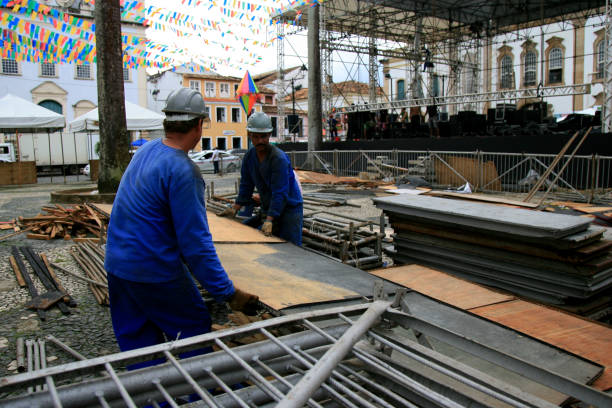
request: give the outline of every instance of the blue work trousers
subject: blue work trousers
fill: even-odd
[[[186,273],[179,278],[168,282],[158,283],[147,283],[130,281],[119,278],[109,273],[108,278],[109,295],[112,324],[120,350],[125,351],[158,344],[180,338],[185,338],[211,332],[211,318],[208,310],[191,276]],[[200,349],[180,354],[179,357],[184,358],[206,353],[211,351],[210,346]],[[132,365],[128,369],[136,369],[161,363],[163,360],[158,359]]]

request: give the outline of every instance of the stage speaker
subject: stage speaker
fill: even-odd
[[[490,127],[491,126],[495,124],[496,116],[496,109],[494,108],[489,108],[487,111],[487,123]]]
[[[287,119],[289,131],[291,133],[299,133],[299,115],[290,114],[288,116],[287,114]]]
[[[450,137],[451,135],[451,125],[449,121],[441,121],[438,123],[439,133],[440,137]]]
[[[478,134],[485,134],[486,132],[487,120],[487,116],[483,114],[476,114],[475,117],[473,131]]]

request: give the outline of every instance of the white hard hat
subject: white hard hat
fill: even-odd
[[[166,114],[166,120],[171,121],[186,121],[200,117],[205,118],[208,116],[206,112],[204,101],[201,94],[194,90],[186,88],[181,88],[171,92],[167,98],[165,107],[161,110]]]
[[[270,117],[266,114],[262,112],[254,112],[249,118],[247,122],[247,131],[255,133],[268,133],[273,131],[272,124]]]

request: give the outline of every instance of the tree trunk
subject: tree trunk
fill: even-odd
[[[100,169],[98,181],[98,187],[99,193],[112,193],[117,191],[121,177],[130,160],[129,150],[130,146],[130,140],[126,125],[124,94],[121,30],[121,17],[119,0],[96,1],[94,14],[96,29],[98,109],[99,115],[100,149]]]

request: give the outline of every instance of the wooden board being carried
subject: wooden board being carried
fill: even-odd
[[[209,212],[208,217],[209,228],[213,238],[213,243],[282,243],[287,242],[282,239],[274,236],[267,237],[259,230],[243,224],[236,220],[217,216]]]
[[[209,228],[213,238],[213,243],[282,243],[287,242],[282,239],[274,236],[266,237],[258,230],[231,219],[217,216],[209,212],[208,217]],[[112,209],[112,204],[99,204],[95,203],[92,207],[110,216]]]
[[[371,295],[372,289],[377,278],[365,272],[319,255],[314,254],[290,243],[269,245],[265,244],[236,245],[232,244],[217,244],[216,249],[222,264],[235,285],[237,287],[259,296],[261,302],[278,311],[292,307],[354,299],[360,299],[364,296]]]

